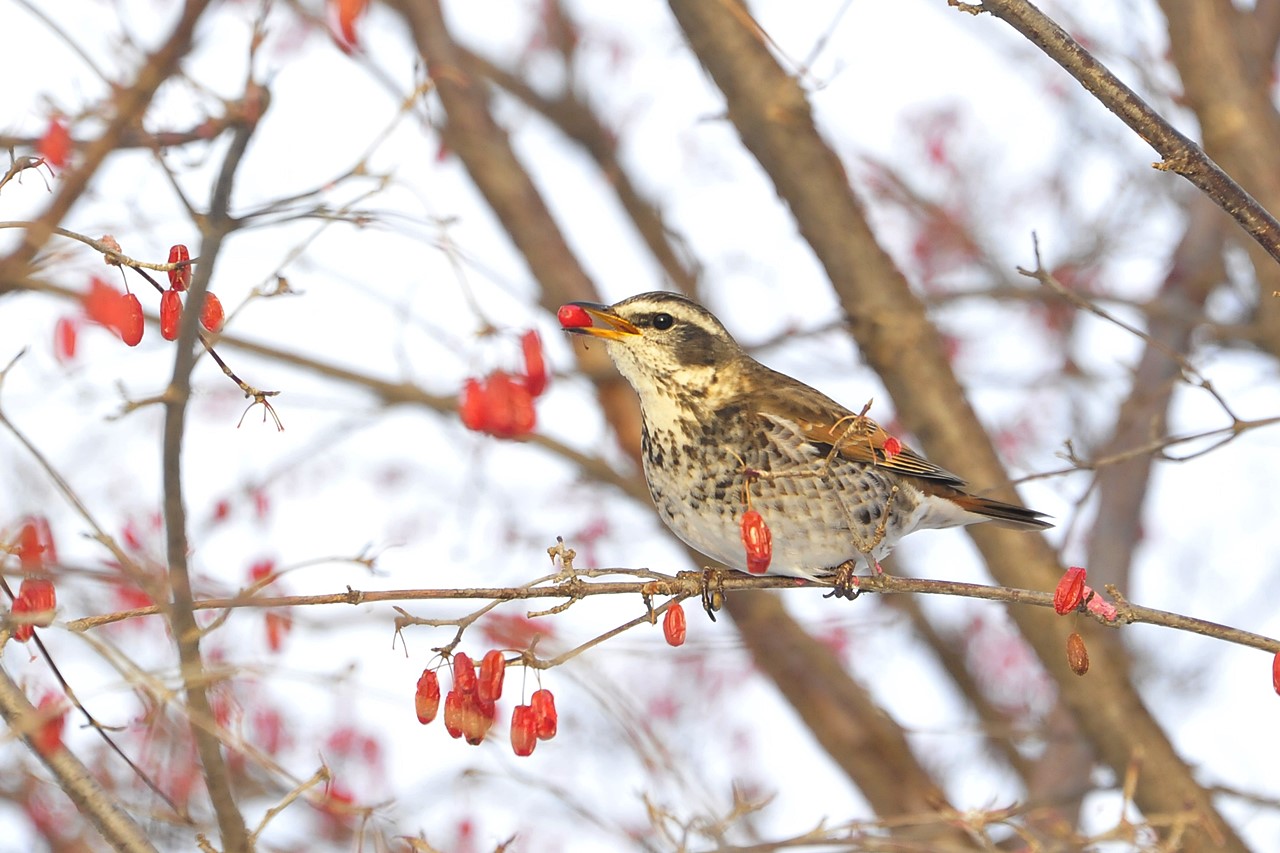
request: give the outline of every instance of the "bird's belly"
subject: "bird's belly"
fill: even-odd
[[[921,493],[892,475],[870,466],[841,465],[831,468],[810,461],[788,468],[780,468],[775,458],[773,471],[750,482],[750,508],[759,512],[771,531],[773,556],[767,573],[809,578],[825,574],[847,560],[879,559],[887,554],[901,537],[914,530],[921,511]],[[687,460],[680,464],[668,453],[659,465],[646,463],[646,475],[654,502],[663,521],[689,546],[731,568],[745,571],[746,555],[741,533],[741,516],[748,508],[746,495],[749,460],[720,467]]]

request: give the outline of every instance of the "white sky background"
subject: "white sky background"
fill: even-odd
[[[617,833],[572,822],[548,790],[563,786],[589,811],[643,832],[645,794],[685,818],[727,811],[734,779],[775,797],[757,826],[766,839],[868,814],[860,799],[751,668],[728,623],[709,624],[691,608],[689,645],[669,650],[656,630],[630,633],[542,677],[557,694],[562,734],[524,761],[510,755],[503,716],[492,741],[474,749],[412,719],[411,695],[418,673],[451,632],[408,631],[409,657],[393,645],[390,607],[301,610],[283,656],[264,654],[259,616],[239,613],[210,641],[234,662],[261,669],[260,687],[288,712],[295,747],[282,761],[300,779],[316,770],[325,737],[344,720],[382,739],[386,776],[330,761],[365,803],[397,798],[383,813],[391,835],[418,833],[446,848],[460,818],[474,818],[480,850],[521,831],[529,850],[629,848]],[[380,551],[376,577],[341,559],[300,570],[283,581],[288,593],[523,583],[547,571],[545,546],[605,521],[608,532],[590,547],[599,565],[688,567],[650,509],[576,482],[572,470],[540,451],[467,433],[457,422],[415,410],[384,412],[347,388],[227,349],[230,365],[253,385],[281,389],[282,434],[251,413],[239,429],[240,393],[205,359],[198,368],[184,462],[196,568],[203,593],[235,591],[256,558],[274,556],[282,565]],[[1080,92],[1002,24],[949,11],[941,0],[853,3],[832,31],[839,3],[752,3],[752,9],[787,56],[798,63],[828,34],[809,81],[816,116],[857,180],[869,160],[905,166],[931,191],[917,130],[922,116],[950,106],[959,111],[954,156],[984,171],[972,176],[984,229],[1011,281],[1015,264],[1030,265],[1034,230],[1050,264],[1079,248],[1081,225],[1123,215],[1125,242],[1102,276],[1106,291],[1135,299],[1151,293],[1178,222],[1161,194],[1171,177],[1142,171],[1155,156]],[[515,337],[482,341],[457,272],[435,243],[445,231],[467,261],[464,280],[489,320],[514,332],[537,325],[554,368],[570,367],[569,345],[529,303],[536,288],[454,157],[437,161],[435,135],[402,118],[369,163],[395,183],[368,203],[390,226],[330,227],[295,261],[288,257],[315,221],[238,233],[225,246],[212,285],[230,311],[280,271],[303,296],[253,302],[233,322],[234,332],[389,379],[410,378],[436,393],[454,393],[464,377],[515,362]],[[704,264],[710,305],[746,344],[825,325],[838,317],[825,279],[772,190],[719,114],[721,105],[661,4],[580,4],[582,88],[623,139],[623,162]],[[0,363],[30,348],[5,382],[0,404],[70,480],[109,532],[159,509],[159,409],[117,420],[119,382],[134,399],[163,390],[174,354],[153,326],[135,350],[100,329],[82,329],[79,358],[66,368],[51,357],[52,325],[75,306],[25,294],[0,301]],[[1197,462],[1157,468],[1132,600],[1275,635],[1280,622],[1263,593],[1275,581],[1273,484],[1280,476],[1277,432],[1257,431]],[[378,7],[361,26],[366,58],[345,58],[326,37],[279,13],[259,60],[274,98],[237,181],[235,210],[327,183],[351,167],[395,117],[414,81],[413,56],[395,17]],[[1107,381],[1088,386],[1062,378],[1038,321],[1021,310],[958,302],[936,316],[962,343],[958,363],[988,424],[1029,424],[1030,437],[1010,459],[1015,475],[1056,468],[1062,441],[1101,441],[1139,346],[1133,338],[1090,320],[1072,355]],[[1273,695],[1266,656],[1171,631],[1130,629],[1147,701],[1206,780],[1275,798]],[[838,605],[802,591],[786,599],[798,616],[847,635],[850,665],[915,737],[924,761],[941,769],[956,806],[978,808],[1017,801],[1018,787],[984,756],[982,737],[896,614],[873,600]],[[509,99],[495,108],[606,300],[664,284],[584,157]],[[52,105],[72,113],[103,95],[103,82],[18,3],[0,0],[4,42],[0,118],[5,132],[39,133]],[[63,225],[94,236],[112,232],[132,256],[163,261],[171,242],[197,242],[150,154],[117,154]],[[227,4],[208,18],[185,70],[211,92],[169,84],[147,117],[149,129],[184,128],[202,118],[211,98],[240,95],[251,4]],[[168,30],[171,2],[44,4],[76,43],[113,76],[137,64],[122,35],[148,46]],[[51,517],[65,564],[97,568],[103,556],[30,458],[6,435],[0,449],[13,486],[0,490],[0,527],[33,511]],[[761,357],[855,407],[873,395],[882,420],[892,403],[843,337],[826,335],[768,349]],[[527,53],[537,3],[447,3],[459,39],[507,63]],[[1280,413],[1272,360],[1209,350],[1197,362],[1244,418]],[[557,382],[539,404],[540,430],[586,450],[616,458],[580,379]],[[81,696],[109,722],[134,713],[119,682],[77,639],[52,629],[43,635]],[[962,533],[915,536],[899,549],[899,566],[929,576],[985,580]],[[1157,55],[1151,10],[1136,2],[1083,25],[1102,47]],[[1058,517],[1069,563],[1085,552],[1073,505],[1088,484],[1077,476],[1026,486],[1027,503]],[[639,602],[594,598],[553,619],[558,643],[579,643],[637,614]],[[119,276],[79,244],[59,242],[47,275],[70,287]],[[50,197],[31,173],[0,192],[0,221],[35,217]],[[1276,814],[1224,800],[1224,809],[1259,850],[1280,846]],[[206,156],[194,147],[170,156],[200,205],[225,143]],[[1184,433],[1225,423],[1203,393],[1180,391],[1171,429]],[[941,627],[1002,623],[995,605],[925,601]],[[154,625],[108,635],[143,666],[165,666]],[[678,771],[621,749],[620,721],[649,720],[647,750],[669,749]],[[86,581],[59,587],[66,619],[102,611],[105,587]],[[1065,163],[1072,209],[1026,193],[1031,179]],[[28,684],[51,684],[43,665],[10,646],[4,664]],[[886,243],[902,258],[910,243],[896,212],[877,209]],[[279,819],[265,841],[295,842],[310,824],[302,811]],[[253,519],[248,494],[261,487],[271,499],[267,519]],[[458,616],[463,606],[409,605],[418,616]],[[547,57],[532,56],[550,92],[561,80]],[[231,523],[209,526],[214,503],[233,500]],[[1117,801],[1097,802],[1097,827],[1110,826]],[[1116,61],[1127,80],[1160,71]],[[675,698],[674,717],[657,717],[654,703]],[[368,182],[333,191],[330,201],[344,202]],[[460,779],[465,767],[511,779]],[[970,274],[955,285],[976,289],[989,283]],[[485,648],[477,635],[463,645],[478,658]],[[249,805],[251,826],[269,801]],[[156,301],[132,278],[149,309]]]

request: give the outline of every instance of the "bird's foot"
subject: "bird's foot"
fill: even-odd
[[[862,591],[859,586],[859,582],[855,573],[857,564],[855,560],[847,560],[835,568],[833,576],[833,588],[824,598],[834,598],[852,601],[861,595]]]
[[[702,571],[702,579],[701,600],[705,611],[712,622],[716,621],[715,613],[723,607],[724,593],[723,585],[724,569],[707,567]]]

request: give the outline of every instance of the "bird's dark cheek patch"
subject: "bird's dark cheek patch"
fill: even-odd
[[[706,331],[686,322],[678,329],[675,345],[676,355],[681,366],[715,366],[718,362],[716,342]]]

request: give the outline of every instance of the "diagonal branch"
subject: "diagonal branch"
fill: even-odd
[[[790,206],[801,231],[821,261],[850,318],[851,329],[866,359],[878,372],[895,400],[899,414],[920,438],[931,458],[977,483],[1005,483],[1008,477],[953,373],[939,337],[909,285],[876,240],[837,156],[818,134],[804,92],[771,55],[758,27],[742,5],[728,1],[668,0],[692,48],[726,98],[729,118]],[[1062,653],[1068,631],[1066,625],[1017,607],[1010,613],[1058,686],[1065,701],[1105,762],[1122,775],[1136,752],[1143,753],[1146,770],[1137,783],[1136,802],[1147,813],[1176,813],[1191,805],[1204,823],[1187,834],[1188,849],[1243,849],[1243,845],[1146,708],[1123,668],[1111,663],[1110,639],[1095,630],[1087,632],[1090,645],[1100,649],[1088,684],[1072,674]],[[1053,586],[1060,567],[1042,537],[973,528],[968,529],[995,578],[1002,584],[1045,589]]]

